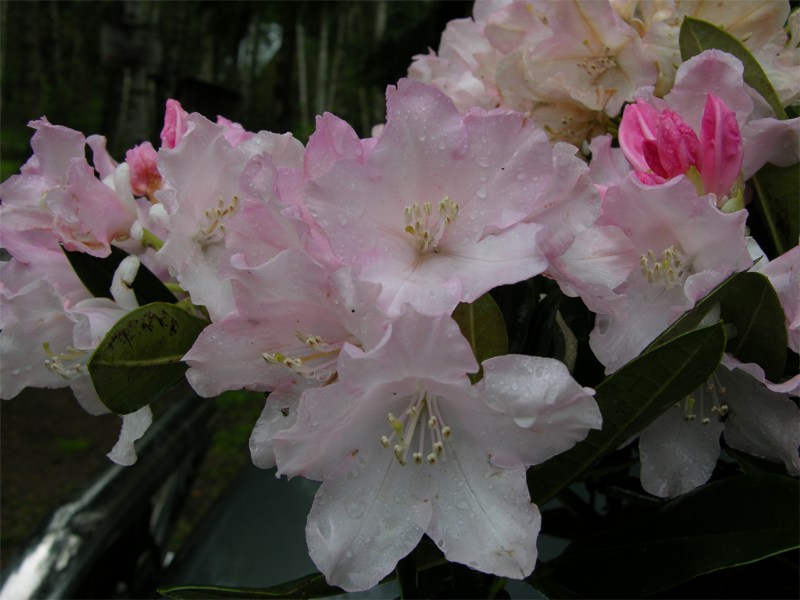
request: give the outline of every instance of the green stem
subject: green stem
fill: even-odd
[[[144,246],[152,248],[158,252],[163,246],[164,242],[147,229],[143,228],[143,236],[141,241]]]

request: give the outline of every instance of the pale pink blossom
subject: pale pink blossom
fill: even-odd
[[[11,399],[26,387],[57,388],[70,387],[77,401],[90,414],[96,415],[110,412],[97,395],[86,365],[93,352],[110,328],[123,316],[137,305],[131,294],[125,299],[120,292],[125,280],[129,286],[138,271],[138,259],[131,256],[122,272],[114,275],[119,284],[112,290],[116,300],[91,297],[70,267],[63,253],[44,252],[37,256],[29,256],[30,263],[25,264],[15,258],[9,263],[2,263],[3,284],[0,288],[0,330],[0,398]],[[143,435],[150,422],[149,407],[130,415],[124,415],[122,431],[119,440],[108,456],[115,462],[129,466],[136,461],[134,441]],[[36,265],[39,260],[47,264]],[[61,295],[71,289],[68,296]],[[55,285],[48,280],[61,282]]]
[[[612,307],[606,314],[599,314],[589,342],[599,360],[612,372],[636,356],[659,334],[732,273],[748,269],[752,264],[744,234],[746,211],[725,214],[716,208],[713,195],[698,196],[694,187],[686,178],[676,178],[657,186],[648,186],[630,177],[620,185],[609,188],[604,199],[603,214],[597,225],[617,228],[626,235],[638,259],[636,267],[630,271],[624,282],[611,290],[597,292],[600,297],[587,299],[588,306],[606,304]]]
[[[624,102],[631,99],[636,89],[656,83],[656,60],[642,43],[637,31],[621,19],[606,2],[548,2],[519,0],[506,3],[476,3],[473,20],[464,19],[451,22],[443,35],[438,55],[418,56],[408,71],[410,77],[431,83],[452,97],[462,111],[471,106],[496,107],[524,112],[554,140],[578,144],[604,132],[611,118],[618,114]]]
[[[797,46],[800,16],[796,10],[790,16],[790,3],[785,1],[738,0],[734,2],[719,2],[711,0],[612,0],[611,5],[622,18],[639,32],[645,47],[659,62],[659,81],[655,89],[660,97],[667,93],[674,82],[676,69],[682,63],[679,45],[679,33],[684,17],[688,16],[711,23],[739,40],[754,56],[764,70],[784,106],[796,103],[800,95],[800,81],[796,75],[800,64],[800,51]],[[784,29],[788,17],[790,36]]]
[[[641,479],[644,490],[661,497],[673,497],[687,492],[707,482],[711,476],[720,454],[720,434],[730,447],[766,460],[783,463],[790,474],[800,476],[800,412],[789,396],[797,393],[800,382],[800,375],[796,376],[793,383],[779,391],[774,390],[757,365],[743,364],[726,354],[723,362],[708,381],[643,430],[638,443],[642,466]]]
[[[234,122],[218,114],[216,123],[224,127],[225,129],[225,137],[231,145],[235,147],[239,145],[239,144],[252,138],[255,134],[244,129],[244,128],[240,123]]]
[[[155,195],[164,208],[159,220],[166,231],[163,248],[156,255],[190,294],[194,303],[206,306],[213,321],[221,319],[234,308],[231,285],[226,271],[234,254],[245,253],[255,265],[291,245],[301,245],[305,227],[299,215],[287,213],[279,200],[281,173],[269,151],[275,151],[276,160],[282,160],[283,141],[281,136],[265,133],[243,142],[235,148],[226,140],[224,127],[212,123],[200,115],[192,114],[187,119],[188,130],[178,148],[160,150],[158,166],[164,185]]]
[[[54,126],[44,118],[28,124],[37,131],[30,141],[35,154],[23,167],[20,174],[12,176],[0,186],[2,245],[15,256],[25,252],[24,247],[31,244],[31,238],[40,239],[48,233],[68,249],[86,252],[100,257],[109,255],[111,241],[126,238],[138,214],[133,199],[120,196],[109,186],[97,178],[95,170],[85,159],[86,140],[81,133],[62,126]],[[105,164],[101,171],[113,167],[98,145],[95,137],[95,156]]]
[[[534,568],[540,518],[538,509],[531,502],[525,479],[526,467],[565,450],[584,438],[590,428],[599,427],[601,418],[590,389],[581,387],[571,378],[563,364],[551,359],[510,355],[484,361],[484,379],[473,387],[466,375],[478,368],[469,345],[450,317],[427,317],[408,311],[400,315],[380,344],[368,352],[345,344],[339,358],[339,379],[332,385],[306,390],[301,397],[294,426],[273,436],[279,473],[325,480],[315,498],[305,531],[311,557],[330,583],[350,591],[370,589],[428,534],[449,559],[482,571],[515,578],[526,577]]]
[[[306,202],[329,241],[332,251],[343,263],[360,267],[360,278],[382,285],[379,302],[393,316],[407,303],[427,314],[448,314],[460,301],[471,301],[495,286],[525,279],[544,270],[546,262],[536,241],[540,224],[522,222],[534,211],[537,185],[528,175],[531,163],[552,164],[553,152],[545,136],[520,114],[485,113],[476,109],[462,116],[448,98],[433,87],[403,79],[396,88],[387,89],[387,125],[377,143],[360,158],[341,158],[306,184]]]

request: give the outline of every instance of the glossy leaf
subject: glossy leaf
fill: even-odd
[[[602,382],[596,389],[596,399],[603,416],[602,430],[592,430],[584,441],[567,451],[528,471],[528,480],[534,502],[542,505],[564,488],[581,477],[592,465],[630,439],[661,414],[666,408],[690,393],[708,379],[720,362],[726,341],[724,326],[719,323],[711,326],[686,333],[639,356]]]
[[[741,272],[733,275],[719,285],[707,296],[649,345],[648,349],[654,348],[686,332],[696,328],[716,305],[720,308],[719,317],[727,324],[733,325],[733,330],[727,341],[726,350],[741,361],[759,364],[771,380],[778,381],[782,375],[786,358],[787,336],[784,313],[777,295],[768,278],[756,272]]]
[[[721,299],[721,316],[725,323],[734,324],[735,332],[730,335],[726,350],[742,362],[760,364],[769,379],[776,382],[782,377],[786,358],[787,336],[784,313],[777,294],[767,277],[756,272],[744,273],[729,285],[726,292]]]
[[[717,49],[731,54],[740,60],[744,67],[743,79],[746,83],[760,94],[768,103],[779,119],[786,119],[787,115],[771,83],[758,62],[749,51],[738,39],[714,25],[705,21],[685,16],[680,29],[679,40],[682,61],[686,61],[708,49]]]
[[[582,596],[596,598],[639,598],[665,590],[700,575],[760,560],[800,546],[800,521],[797,508],[800,501],[800,488],[795,480],[784,475],[759,474],[734,477],[708,485],[668,503],[656,511],[619,528],[579,543],[534,575],[545,583],[549,580]]]
[[[213,586],[189,585],[164,587],[157,590],[161,595],[169,598],[185,600],[194,599],[205,599],[286,598],[305,599],[325,597],[344,593],[341,589],[327,584],[323,575],[318,572],[289,582],[266,588],[244,588]]]
[[[453,318],[458,324],[462,333],[469,342],[479,364],[491,357],[508,354],[508,337],[502,313],[491,295],[487,293],[471,303],[460,303],[453,312]]]
[[[697,329],[712,309],[719,304],[724,295],[728,293],[729,288],[733,283],[741,278],[746,277],[750,274],[742,272],[733,274],[713,289],[710,293],[676,321],[652,342],[648,345],[647,350],[657,347],[681,335]]]
[[[751,178],[756,194],[755,209],[761,218],[779,256],[798,244],[800,237],[800,199],[797,194],[800,189],[800,164],[784,167],[780,167],[770,164],[766,164]]]
[[[180,361],[207,323],[190,315],[173,304],[163,303],[152,303],[130,312],[117,322],[106,335],[88,362],[88,368],[95,388],[102,402],[112,411],[119,414],[131,413],[150,403],[182,380],[187,366]]]
[[[129,254],[122,249],[112,246],[110,255],[104,258],[100,258],[82,252],[70,251],[62,247],[65,254],[80,280],[95,297],[104,297],[113,299],[110,291],[114,274],[118,266]],[[132,287],[140,306],[155,302],[176,303],[176,298],[154,274],[142,264],[139,269],[133,283]]]

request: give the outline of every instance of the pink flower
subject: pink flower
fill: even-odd
[[[371,588],[428,533],[449,559],[482,571],[515,578],[523,578],[533,570],[541,515],[530,499],[525,479],[525,468],[570,448],[602,420],[589,388],[580,387],[557,360],[510,355],[484,361],[484,379],[472,387],[466,374],[477,369],[472,350],[450,317],[427,317],[408,311],[400,315],[380,344],[368,352],[346,344],[340,353],[338,382],[302,393],[295,425],[273,437],[279,473],[325,480],[316,495],[305,532],[311,557],[330,583],[351,591]]]
[[[642,431],[639,444],[642,465],[641,478],[644,490],[661,497],[673,497],[690,491],[708,481],[716,465],[720,452],[720,435],[724,436],[725,442],[734,449],[774,462],[782,462],[791,475],[800,475],[800,412],[790,396],[796,394],[800,385],[800,375],[785,384],[771,384],[757,365],[743,363],[726,354],[722,363],[708,381],[682,402],[673,407]]]
[[[552,164],[553,153],[547,138],[522,115],[472,112],[462,117],[449,99],[433,87],[403,79],[397,87],[387,90],[387,126],[373,147],[362,148],[345,128],[329,129],[331,135],[343,136],[354,147],[340,160],[325,152],[319,155],[327,167],[320,169],[306,163],[306,172],[321,173],[306,184],[305,200],[330,243],[333,252],[343,263],[361,267],[360,278],[382,285],[379,302],[392,315],[398,314],[406,302],[424,314],[449,314],[460,301],[471,301],[497,285],[519,281],[544,271],[546,263],[536,240],[540,224],[522,222],[535,208],[537,184],[528,177],[530,163]]]
[[[752,264],[744,234],[746,212],[724,213],[715,208],[713,195],[699,196],[691,183],[684,178],[675,178],[657,186],[648,186],[631,177],[619,185],[608,189],[604,202],[604,212],[598,223],[605,237],[618,238],[609,233],[615,229],[624,234],[629,244],[617,240],[625,257],[637,256],[636,266],[612,290],[597,283],[591,290],[598,297],[587,296],[586,303],[594,309],[607,306],[598,317],[589,342],[599,360],[612,372],[631,360],[674,321],[732,273],[748,269]],[[577,274],[582,266],[578,259],[566,263],[565,269]],[[621,268],[618,275],[624,275],[625,269]]]
[[[36,130],[31,140],[35,155],[23,166],[20,174],[11,177],[0,186],[2,245],[14,255],[24,259],[22,255],[31,244],[36,245],[49,235],[54,240],[46,245],[50,248],[56,240],[71,250],[77,250],[102,257],[109,255],[111,242],[128,236],[131,226],[138,216],[133,198],[114,191],[111,171],[105,181],[99,180],[85,157],[86,140],[81,133],[65,127],[52,125],[45,118],[28,124]],[[114,169],[96,136],[93,141],[96,157],[101,163],[100,170]]]
[[[138,196],[146,196],[151,197],[157,190],[161,188],[162,180],[157,166],[158,154],[149,142],[144,142],[126,152],[126,161],[130,168],[130,182],[133,193]]]
[[[641,99],[625,108],[619,132],[620,147],[641,181],[648,184],[659,184],[680,175],[687,174],[697,182],[697,177],[689,173],[690,167],[699,173],[700,193],[713,193],[719,198],[728,197],[735,183],[740,176],[743,157],[742,140],[735,114],[717,96],[707,93],[700,136],[676,113],[668,109],[659,112],[652,105]]]
[[[171,149],[176,147],[181,141],[187,131],[188,124],[187,123],[188,113],[182,107],[179,101],[172,99],[168,99],[166,103],[166,108],[163,128],[160,135],[162,144],[162,147]]]
[[[700,193],[715,193],[718,207],[734,211],[742,206],[742,182],[747,180],[767,162],[784,167],[800,161],[800,119],[776,120],[763,100],[755,96],[742,79],[743,69],[741,62],[733,56],[717,50],[707,50],[682,64],[677,72],[674,87],[664,99],[653,97],[651,89],[638,90],[639,100],[625,108],[619,132],[620,147],[640,181],[652,185],[658,185],[669,179],[685,175],[691,179]]]
[[[240,123],[234,122],[218,114],[216,123],[224,127],[226,132],[225,137],[232,146],[235,147],[247,140],[252,138],[255,134],[251,132],[246,131]]]

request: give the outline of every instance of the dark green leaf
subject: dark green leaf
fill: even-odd
[[[771,83],[758,62],[749,51],[738,39],[714,25],[705,21],[686,16],[680,28],[679,39],[682,60],[686,61],[708,49],[717,49],[733,55],[743,63],[744,69],[743,78],[746,84],[758,92],[768,103],[779,119],[786,119],[787,115]]]
[[[666,504],[655,512],[614,530],[579,543],[539,572],[538,577],[551,580],[583,596],[595,598],[640,598],[672,587],[699,575],[760,560],[800,546],[800,524],[798,509],[800,487],[791,477],[775,475],[744,475],[713,483]]]
[[[192,585],[174,586],[165,587],[158,590],[160,594],[168,598],[187,600],[191,599],[270,598],[286,598],[305,599],[326,597],[343,593],[341,589],[327,584],[323,575],[319,573],[316,573],[285,583],[263,589]]]
[[[129,414],[150,403],[182,380],[187,366],[180,361],[207,323],[190,315],[173,304],[152,303],[130,312],[117,322],[106,335],[89,361],[88,368],[95,388],[102,402],[112,411],[118,414]]]
[[[462,303],[457,306],[452,315],[454,319],[458,324],[462,333],[469,342],[479,364],[491,357],[508,354],[508,337],[502,313],[491,295],[487,293],[471,303]],[[482,371],[479,370],[478,380]]]
[[[721,299],[721,316],[725,323],[729,323],[735,325],[735,332],[730,335],[726,350],[743,362],[760,364],[769,379],[777,382],[782,376],[786,358],[787,336],[784,313],[777,295],[768,278],[758,273],[751,272],[742,274],[733,281]]]
[[[797,192],[800,188],[800,163],[782,168],[768,163],[761,168],[751,179],[756,192],[754,205],[757,213],[761,218],[779,256],[798,244],[800,236],[800,197]]]
[[[602,382],[596,389],[596,399],[603,416],[602,430],[592,430],[584,441],[567,451],[529,470],[529,483],[534,502],[541,505],[578,478],[594,464],[640,431],[657,417],[669,406],[692,392],[712,374],[720,362],[726,341],[724,326],[720,323],[687,333],[641,355]]]
[[[707,296],[700,301],[689,311],[682,316],[652,342],[648,345],[647,350],[654,348],[667,342],[681,335],[694,330],[699,326],[711,309],[718,305],[722,297],[728,293],[729,287],[736,281],[743,277],[747,277],[748,273],[735,273],[729,277],[712,290]]]
[[[110,290],[114,274],[118,266],[130,254],[112,245],[110,256],[103,258],[96,257],[82,252],[63,250],[69,261],[79,278],[93,296],[113,299]],[[142,264],[133,283],[132,288],[140,305],[144,305],[154,302],[161,302],[176,303],[176,298],[154,274]]]
[[[721,318],[725,323],[734,325],[734,332],[728,339],[726,350],[742,361],[759,364],[771,380],[778,381],[782,376],[786,357],[787,337],[784,313],[774,289],[766,277],[756,272],[741,272],[733,275],[719,285],[707,296],[649,345],[648,349],[654,348],[698,326],[711,309],[719,305]]]

